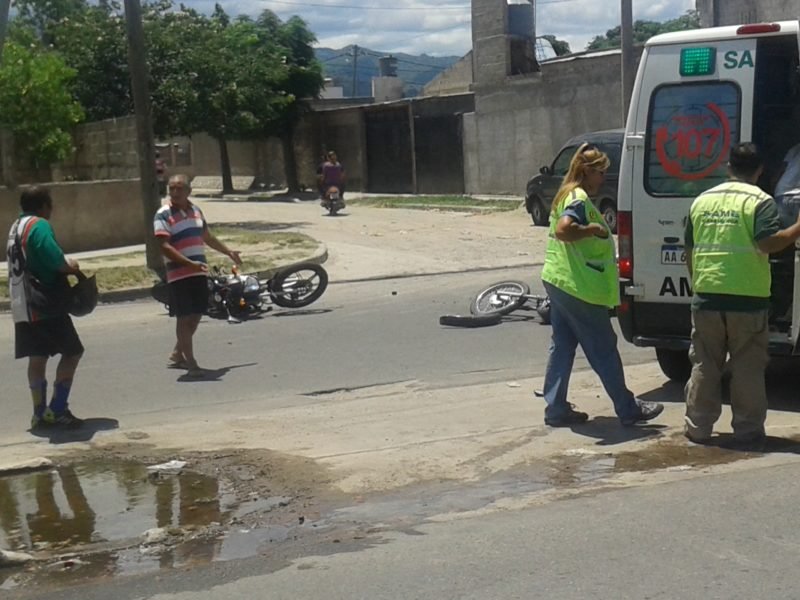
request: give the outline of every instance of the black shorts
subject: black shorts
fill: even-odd
[[[169,311],[171,316],[181,317],[204,314],[208,306],[208,296],[209,292],[208,287],[207,278],[204,274],[203,276],[191,276],[168,284],[169,290]]]
[[[64,356],[75,356],[80,355],[85,351],[82,343],[74,327],[71,317],[67,314],[60,316],[29,323],[15,323],[15,355],[17,359],[27,357],[53,356],[57,354]]]

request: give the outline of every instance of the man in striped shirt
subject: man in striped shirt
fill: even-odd
[[[191,191],[189,179],[186,175],[175,175],[169,178],[168,189],[170,201],[155,214],[154,233],[159,242],[165,259],[170,298],[170,315],[176,316],[176,344],[168,360],[168,367],[186,369],[190,377],[203,377],[203,371],[198,365],[193,352],[193,336],[207,307],[208,297],[207,275],[208,269],[204,249],[205,244],[229,257],[237,264],[241,264],[240,252],[230,249],[210,232],[201,210],[188,199]]]

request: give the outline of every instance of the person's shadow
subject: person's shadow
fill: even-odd
[[[800,440],[792,438],[782,437],[767,435],[763,439],[753,442],[744,442],[736,440],[732,433],[716,433],[706,442],[698,445],[709,447],[715,447],[725,450],[749,453],[760,454],[780,453],[787,454],[800,454]]]
[[[110,418],[89,418],[84,420],[81,427],[74,429],[69,429],[57,426],[41,427],[29,430],[32,436],[48,439],[50,444],[62,444],[80,442],[86,442],[92,440],[96,433],[106,431],[114,430],[119,428],[119,420]]]
[[[256,366],[259,364],[257,363],[245,363],[247,364],[236,365],[214,369],[207,369],[201,368],[199,374],[195,376],[191,376],[187,373],[183,373],[177,380],[178,382],[187,383],[209,382],[214,381],[221,381],[225,375],[234,369]]]
[[[570,429],[576,434],[597,439],[596,446],[610,446],[636,440],[649,439],[663,436],[667,426],[658,424],[645,424],[627,427],[621,425],[617,417],[602,416],[591,419],[584,423],[571,425]]]

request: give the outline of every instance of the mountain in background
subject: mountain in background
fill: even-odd
[[[373,77],[379,76],[379,58],[390,55],[397,59],[397,76],[404,81],[405,97],[416,97],[425,85],[459,60],[459,56],[434,57],[423,54],[419,55],[380,52],[359,46],[356,79],[356,97],[368,97],[372,95],[371,81]],[[353,45],[341,49],[315,48],[316,57],[322,64],[325,76],[333,79],[335,85],[343,87],[345,97],[352,97],[353,76]]]

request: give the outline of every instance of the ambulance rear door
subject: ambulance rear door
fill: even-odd
[[[692,292],[684,248],[684,232],[692,200],[700,193],[726,180],[728,152],[731,145],[751,136],[757,40],[750,37],[683,44],[657,45],[648,48],[646,68],[639,82],[641,106],[635,117],[636,140],[631,178],[631,197],[633,285],[631,290],[638,317],[650,321],[654,328],[668,327],[671,316],[670,306],[689,305]],[[652,304],[653,314],[648,315],[646,304]]]

